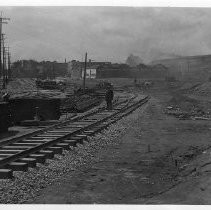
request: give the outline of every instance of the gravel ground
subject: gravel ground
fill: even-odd
[[[211,189],[210,185],[211,181],[210,176],[211,171],[210,162],[210,151],[205,150],[210,147],[210,121],[181,120],[165,114],[163,110],[167,103],[172,97],[176,88],[170,89],[169,85],[162,82],[154,85],[147,93],[151,96],[151,100],[141,109],[128,117],[122,127],[126,129],[104,146],[98,147],[93,154],[93,158],[90,158],[76,170],[71,171],[58,179],[56,183],[52,184],[40,191],[39,195],[33,200],[31,200],[27,203],[52,204],[113,204],[210,204]]]
[[[80,169],[80,167],[86,164],[91,164],[97,161],[95,154],[100,150],[110,145],[114,145],[118,144],[119,137],[125,133],[133,121],[137,119],[142,109],[138,109],[130,115],[114,124],[109,127],[101,133],[89,138],[89,142],[85,142],[83,146],[79,144],[76,148],[71,148],[71,150],[63,152],[63,155],[57,155],[51,160],[47,160],[44,165],[40,164],[35,168],[30,168],[28,172],[14,172],[14,180],[0,180],[0,203],[5,204],[9,204],[27,203],[33,200],[39,193],[42,189],[54,183],[56,183],[59,178],[66,173]]]

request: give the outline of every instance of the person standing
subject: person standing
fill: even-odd
[[[8,94],[10,93],[5,92],[7,93],[4,93],[2,97],[4,102],[9,102],[10,95]]]
[[[110,85],[107,89],[106,93],[105,98],[107,105],[107,110],[112,110],[113,105],[112,104],[113,99],[114,95],[113,91],[111,86]]]

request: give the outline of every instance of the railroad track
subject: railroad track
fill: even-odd
[[[49,127],[18,138],[13,138],[8,141],[0,142],[0,179],[7,179],[13,177],[13,171],[27,171],[29,167],[36,167],[36,163],[44,163],[46,159],[50,159],[54,157],[54,154],[61,154],[63,150],[67,150],[71,147],[75,147],[79,143],[83,143],[84,140],[87,140],[87,137],[95,134],[99,132],[118,120],[127,115],[148,101],[149,97],[138,100],[134,97],[127,100],[123,100],[115,105],[112,111],[108,111],[104,109],[101,109],[84,115]]]

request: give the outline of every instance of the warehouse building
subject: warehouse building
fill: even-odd
[[[72,60],[72,61],[68,63],[68,75],[73,79],[78,79],[83,78],[84,72],[85,63],[80,61]],[[86,77],[89,78],[96,78],[97,73],[97,69],[101,66],[112,64],[109,62],[94,62],[90,60],[87,62],[86,69]]]

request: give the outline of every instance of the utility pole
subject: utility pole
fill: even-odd
[[[5,77],[4,75],[5,81],[5,88],[7,86],[8,80],[8,73],[7,58],[7,50],[5,46],[4,49],[4,60],[3,58],[4,62],[4,73]]]
[[[85,86],[86,76],[86,72],[87,58],[87,51],[85,55],[85,60],[84,71],[83,84],[83,89],[85,92]]]
[[[6,60],[6,49],[3,44],[3,89],[7,88],[6,87],[6,81],[7,75]]]
[[[2,88],[5,89],[6,85],[6,80],[5,73],[6,69],[5,62],[5,48],[4,43],[5,39],[4,35],[6,34],[2,34],[2,58],[3,56],[2,70],[3,81]]]
[[[11,62],[10,64],[11,60],[10,62],[11,58],[10,51],[9,52],[9,47],[7,47],[7,51],[8,49],[7,54],[7,84],[11,78]]]
[[[8,22],[6,21],[10,20],[10,18],[6,18],[2,17],[2,13],[1,12],[0,23],[0,78],[2,75],[2,67],[3,69],[2,62],[2,51],[3,53],[2,48],[2,39],[1,41],[2,33],[2,26],[3,24],[7,24]]]

